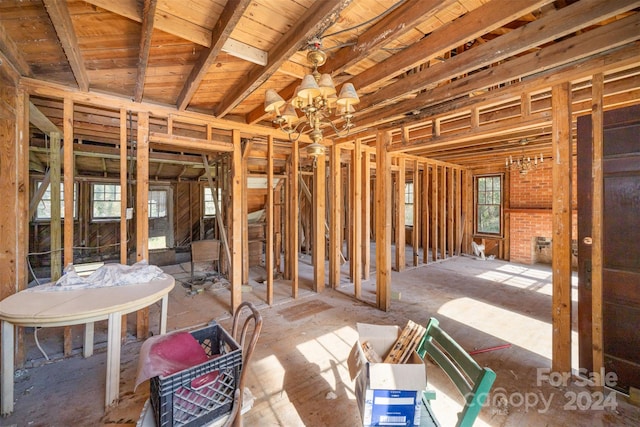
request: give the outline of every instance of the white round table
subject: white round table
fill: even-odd
[[[173,276],[163,274],[160,278],[144,283],[117,286],[58,291],[21,291],[0,301],[0,320],[2,320],[1,369],[2,378],[0,393],[2,415],[9,415],[13,410],[14,364],[14,326],[33,327],[50,327],[86,324],[84,342],[84,356],[89,357],[93,352],[93,321],[108,320],[108,333],[105,406],[107,407],[117,402],[119,394],[121,330],[122,316],[146,307],[162,299],[160,326],[160,334],[166,333],[166,324],[168,295],[175,283]]]

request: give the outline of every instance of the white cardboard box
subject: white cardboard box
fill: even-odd
[[[356,380],[355,387],[356,397],[363,422],[363,426],[383,426],[387,425],[402,426],[420,426],[421,392],[426,389],[426,369],[423,360],[414,352],[407,363],[403,364],[375,363],[368,362],[362,350],[362,343],[368,341],[376,353],[384,358],[391,348],[403,330],[395,325],[376,325],[357,323],[359,338],[348,357],[348,365],[352,381]]]

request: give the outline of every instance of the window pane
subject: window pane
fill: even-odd
[[[36,219],[51,219],[51,189],[49,184],[42,197],[37,207],[36,212]],[[64,183],[60,182],[60,212],[61,218],[64,218]],[[74,183],[74,207],[73,205],[74,218],[76,217],[77,211],[77,185],[78,184]],[[42,181],[36,182],[36,186],[38,189],[42,185]]]
[[[118,184],[92,184],[93,217],[102,219],[107,218],[119,218],[121,206],[120,187]]]
[[[216,212],[210,187],[204,187],[204,216],[214,216]],[[217,193],[218,202],[218,206],[220,210],[220,204],[222,197],[222,189],[218,189],[218,195]]]
[[[148,208],[148,212],[149,218],[163,218],[167,216],[167,191],[161,190],[153,190],[149,192]]]
[[[478,177],[476,191],[477,208],[476,217],[476,230],[478,233],[501,234],[501,176],[490,176],[488,177]]]

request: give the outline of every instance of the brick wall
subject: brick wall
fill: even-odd
[[[510,196],[510,261],[527,264],[532,264],[536,262],[536,251],[540,250],[535,243],[536,237],[552,238],[552,162],[548,160],[538,169],[523,175],[513,171],[510,175],[510,184],[509,188]],[[577,239],[577,215],[575,210],[577,206],[576,179],[574,166],[574,177],[572,181],[573,191],[573,210],[572,239]]]

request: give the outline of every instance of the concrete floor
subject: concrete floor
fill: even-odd
[[[316,294],[311,291],[310,258],[300,255],[300,298],[290,299],[290,284],[286,281],[276,281],[274,306],[265,305],[265,286],[259,282],[265,271],[253,267],[249,286],[242,297],[255,303],[264,317],[264,328],[248,370],[247,384],[255,399],[253,407],[244,417],[245,426],[355,426],[361,423],[346,362],[350,350],[357,338],[356,322],[404,326],[409,319],[424,325],[433,315],[467,352],[506,345],[510,347],[477,353],[477,362],[496,371],[497,379],[475,426],[640,426],[640,408],[630,405],[625,395],[609,392],[600,396],[585,385],[571,382],[554,387],[541,375],[549,372],[551,355],[551,269],[547,266],[525,266],[494,260],[483,261],[470,257],[458,257],[392,274],[392,289],[400,298],[392,302],[390,312],[381,312],[366,302],[375,300],[375,277],[363,283],[362,295],[364,302],[353,299],[353,288],[344,274],[339,289]],[[32,330],[26,332],[30,367],[15,372],[15,413],[0,420],[1,426],[135,426],[149,391],[148,381],[133,391],[140,343],[130,336],[123,347],[119,404],[105,412],[103,406],[106,351],[104,326],[96,325],[96,354],[85,360],[80,355],[82,327],[74,328],[74,340],[78,354],[61,360],[61,329],[44,329],[39,332],[40,343],[53,360],[45,361],[33,342]],[[214,319],[230,330],[229,291],[221,283],[193,296],[178,281],[189,279],[184,264],[163,268],[177,279],[175,288],[169,295],[169,330],[196,328]],[[454,425],[460,400],[448,380],[429,362],[427,368],[429,387],[437,391],[436,408],[444,426]],[[151,329],[156,332],[159,307],[151,307]],[[577,332],[574,332],[574,361],[577,347]],[[131,331],[134,316],[129,317]]]

